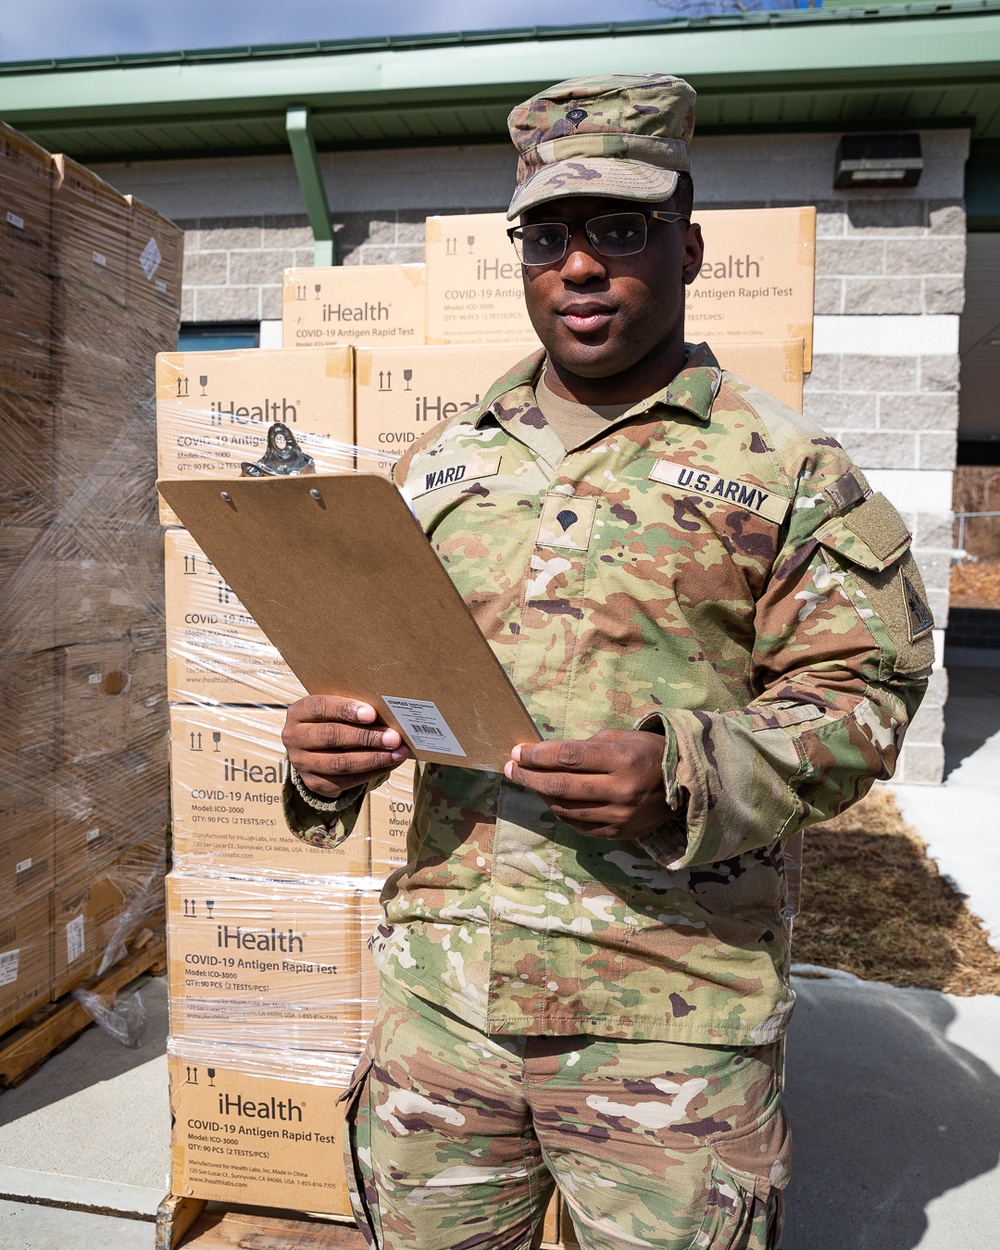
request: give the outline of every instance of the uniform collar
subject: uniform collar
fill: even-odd
[[[705,423],[710,422],[712,407],[722,382],[722,369],[706,343],[696,345],[686,344],[685,366],[667,386],[635,405],[610,425],[614,425],[660,406],[683,410]],[[476,412],[469,415],[478,429],[491,417],[506,426],[525,414],[527,408],[534,408],[534,386],[540,374],[545,355],[544,350],[540,349],[520,362],[498,380],[485,395]]]

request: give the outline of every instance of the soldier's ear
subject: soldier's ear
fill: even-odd
[[[695,280],[702,266],[704,254],[704,245],[700,225],[692,222],[687,229],[684,240],[685,250],[682,270],[684,284],[689,285]]]

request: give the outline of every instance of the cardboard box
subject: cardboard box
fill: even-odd
[[[173,528],[164,534],[166,609],[167,685],[170,701],[180,703],[272,704],[286,706],[304,696],[305,690],[187,531]]]
[[[355,440],[358,445],[358,468],[388,475],[395,460],[419,437],[438,422],[476,405],[496,379],[535,349],[530,342],[470,347],[456,346],[372,349],[359,348],[356,353],[356,395]]]
[[[125,944],[162,905],[166,846],[161,834],[124,847],[112,862],[95,875],[88,870],[57,887],[54,894],[53,949],[53,999],[62,996],[106,963],[110,967],[125,954]]]
[[[55,884],[62,885],[78,876],[100,872],[128,846],[138,841],[157,840],[164,844],[169,820],[168,744],[166,734],[128,739],[118,749],[59,769],[50,788],[55,810]]]
[[[52,271],[57,277],[74,281],[102,294],[124,309],[126,300],[126,252],[130,208],[124,196],[90,170],[62,154],[53,156],[54,179],[52,193]]]
[[[52,961],[51,894],[46,894],[28,903],[9,910],[0,911],[0,1035],[15,1026],[49,998]]]
[[[88,412],[90,419],[88,435],[102,455],[112,441],[106,423],[108,414],[117,422],[125,412],[131,413],[130,381],[141,368],[140,363],[128,360],[127,321],[129,314],[117,300],[74,279],[68,278],[52,282],[52,395],[54,400]],[[78,471],[80,478],[85,474],[86,464],[81,464]]]
[[[369,847],[362,831],[355,829],[342,846],[334,850],[308,845],[289,832],[282,811],[282,788],[288,767],[280,735],[285,719],[285,709],[174,706],[171,711],[171,762],[174,865],[184,874],[217,873],[260,879],[328,878],[337,876],[366,877],[369,870]]]
[[[46,274],[12,264],[0,271],[0,388],[31,399],[49,399],[52,391],[53,303],[53,282]]]
[[[809,206],[788,208],[696,211],[693,219],[701,225],[705,244],[704,262],[698,277],[686,290],[685,336],[691,342],[706,341],[716,351],[726,339],[772,340],[804,339],[804,371],[811,372],[812,364],[816,209]]]
[[[11,656],[49,650],[54,644],[55,587],[49,557],[49,529],[42,527],[0,525],[0,636],[3,640],[0,658],[0,671],[4,671]],[[0,457],[0,490],[3,482],[2,456]]]
[[[54,868],[55,854],[53,798],[48,786],[10,780],[0,784],[0,897],[4,911],[10,911],[52,890],[55,882]]]
[[[511,224],[503,213],[430,217],[426,219],[427,344],[459,344],[534,343],[538,342],[524,305],[522,269],[506,232]]]
[[[317,473],[333,473],[353,468],[353,349],[344,346],[295,351],[257,349],[200,353],[163,353],[156,358],[156,392],[158,468],[160,478],[239,477],[241,462],[257,462],[266,451],[268,426],[278,421],[289,427],[302,447],[314,459]],[[160,518],[163,525],[179,525],[177,517],[161,501]]]
[[[347,1081],[335,1085],[316,1075],[315,1069],[288,1054],[270,1055],[243,1047],[190,1047],[171,1041],[168,1063],[172,1123],[171,1190],[175,1194],[217,1201],[349,1216],[350,1204],[343,1171],[343,1108],[337,1104]]]
[[[266,882],[244,882],[231,879],[172,875],[167,879],[168,967],[172,1035],[186,1040],[263,1047],[353,1055],[360,1050],[360,967],[357,895],[354,888]]]
[[[58,765],[60,753],[57,716],[61,689],[60,656],[54,651],[20,653],[5,651],[0,656],[0,778],[7,781],[49,778]]]
[[[50,265],[51,227],[51,206],[53,171],[51,156],[26,136],[0,122],[0,269],[6,272],[14,264],[47,275]]]
[[[369,824],[371,840],[371,873],[373,877],[384,878],[407,863],[407,834],[412,820],[415,761],[407,760],[397,768],[387,780],[369,794]]]
[[[282,304],[282,347],[301,348],[347,343],[372,346],[422,345],[425,337],[424,266],[420,264],[377,266],[346,266],[286,269],[283,275]]]
[[[82,762],[120,749],[125,740],[128,721],[130,644],[126,637],[114,640],[66,647],[62,655],[61,712],[62,716],[61,763],[65,765]]]
[[[714,350],[717,358],[724,368],[769,393],[801,414],[803,405],[803,340],[797,339],[774,342],[760,342],[723,339]]]
[[[183,252],[183,231],[136,197],[125,195],[129,213],[126,253],[126,305],[130,311],[139,313],[140,320],[156,330],[172,331],[176,342],[181,294]],[[129,323],[136,324],[134,316]]]
[[[69,523],[50,526],[46,560],[56,589],[53,625],[56,645],[94,644],[118,640],[134,629],[141,630],[163,618],[163,548],[159,529],[103,530]],[[75,503],[84,516],[90,514],[86,494]]]
[[[50,524],[54,517],[55,419],[53,406],[46,399],[30,398],[0,390],[0,427],[4,432],[4,453],[0,458],[0,525],[8,543],[7,531],[11,526],[41,529]]]

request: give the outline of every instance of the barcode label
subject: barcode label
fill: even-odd
[[[18,976],[19,958],[19,948],[0,953],[0,986],[6,986],[15,982]]]
[[[33,861],[30,857],[21,861],[16,864],[16,875],[20,875],[30,870]]]
[[[438,754],[465,758],[466,754],[458,742],[436,704],[430,701],[387,696],[382,695],[383,700],[393,713],[408,740],[416,751],[430,751]]]
[[[18,229],[24,229],[24,221],[22,217],[8,210],[6,214],[6,219],[8,223]]]
[[[95,250],[92,254],[92,258],[95,264],[101,267],[107,267],[107,259],[105,255]]]
[[[84,916],[82,912],[67,924],[66,938],[67,944],[67,963],[71,964],[83,956],[85,949],[84,922]]]

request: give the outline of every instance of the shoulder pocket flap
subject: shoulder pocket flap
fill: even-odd
[[[910,546],[911,536],[897,510],[880,492],[846,513],[827,522],[816,535],[819,542],[845,559],[871,571],[882,571],[894,563]]]

